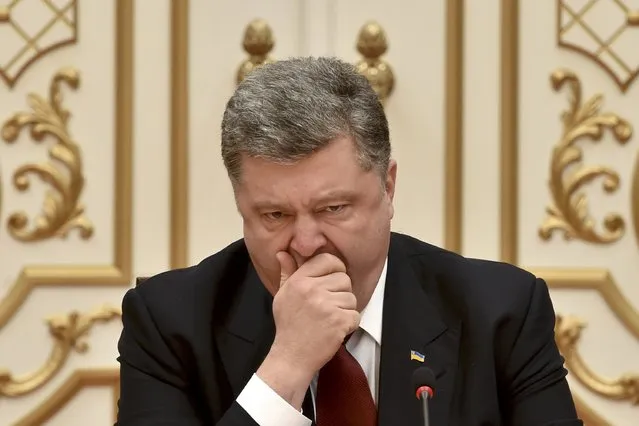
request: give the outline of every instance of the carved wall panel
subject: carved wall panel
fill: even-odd
[[[546,280],[550,288],[557,313],[556,340],[564,356],[579,412],[588,425],[631,424],[638,414],[639,365],[636,361],[639,350],[639,293],[635,285],[639,262],[636,243],[627,230],[633,225],[633,181],[632,162],[638,150],[632,131],[639,118],[631,100],[635,92],[630,86],[632,76],[618,77],[622,92],[613,91],[601,74],[561,48],[568,46],[570,28],[584,28],[587,10],[597,7],[601,16],[605,7],[625,10],[622,2],[582,2],[579,11],[573,8],[576,2],[560,1],[554,10],[548,4],[503,0],[502,80],[501,197],[501,258],[527,268]],[[559,47],[549,35],[538,30],[554,19],[559,21]],[[568,93],[568,109],[551,96],[553,90]],[[626,32],[625,26],[607,39],[611,45]],[[596,93],[592,98],[582,93],[582,86]],[[612,49],[595,48],[595,52],[609,54]],[[628,36],[632,37],[632,29],[627,27]],[[553,238],[556,232],[565,238]],[[591,16],[600,23],[601,17]]]
[[[133,182],[133,2],[122,0],[101,4],[102,9],[84,9],[75,1],[59,2],[14,0],[0,8],[0,33],[14,32],[24,39],[24,47],[15,52],[15,56],[0,64],[5,85],[0,94],[3,100],[0,109],[0,272],[0,347],[11,349],[0,351],[0,401],[3,424],[38,424],[47,420],[65,423],[73,413],[60,415],[66,406],[87,387],[109,387],[116,391],[117,379],[113,343],[120,329],[119,301],[122,293],[132,282]],[[14,45],[3,43],[0,54],[9,54]],[[114,412],[112,399],[96,402],[110,405],[109,411]],[[86,412],[77,418],[89,421]],[[94,37],[98,28],[104,37]]]

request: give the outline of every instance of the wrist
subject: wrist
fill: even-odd
[[[300,410],[307,390],[312,380],[314,373],[306,366],[294,360],[274,344],[261,365],[255,374],[274,391],[296,409]]]

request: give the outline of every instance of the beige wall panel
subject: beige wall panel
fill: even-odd
[[[395,87],[385,105],[389,122],[394,158],[398,161],[397,184],[395,203],[396,213],[393,222],[393,230],[408,233],[438,245],[445,245],[446,117],[446,1],[428,1],[402,0],[391,3],[382,0],[368,1],[343,0],[335,2],[333,40],[335,54],[352,62],[362,59],[356,48],[360,28],[369,20],[377,21],[385,31],[389,47],[387,53],[382,56],[392,69],[395,77]]]
[[[27,126],[12,144],[0,138],[0,367],[0,425],[71,424],[112,425],[117,377],[117,339],[120,333],[119,308],[123,292],[131,285],[133,276],[151,274],[168,267],[169,199],[169,48],[163,35],[169,34],[169,2],[153,0],[117,0],[87,5],[82,1],[62,14],[67,21],[78,25],[77,42],[39,56],[19,76],[8,58],[20,49],[21,40],[13,26],[14,22],[28,35],[34,35],[57,15],[47,3],[21,0],[0,19],[0,39],[13,41],[0,46],[0,68],[5,71],[5,80],[0,80],[0,127],[17,111],[34,112],[26,96],[34,93],[50,104],[50,84],[56,72],[69,66],[78,73],[77,89],[60,82],[61,108],[70,112],[66,130],[80,152],[68,162],[79,167],[85,183],[78,197],[94,233],[85,240],[73,229],[65,240],[54,235],[31,242],[20,241],[9,232],[8,221],[13,212],[24,210],[30,220],[42,214],[50,186],[33,174],[28,191],[18,192],[12,180],[17,168],[26,164],[48,164],[60,172],[62,185],[68,185],[68,168],[48,156],[56,141],[50,137],[36,144]],[[64,38],[70,28],[59,19],[37,43],[42,49]],[[80,338],[74,348],[73,339],[62,337],[71,329],[70,335]],[[49,2],[61,9],[72,2]],[[45,111],[55,121],[55,110]],[[136,193],[136,204],[132,204],[132,191]],[[86,352],[80,350],[84,341],[88,346]],[[133,68],[133,51],[137,52]],[[73,313],[80,315],[74,323]]]
[[[304,28],[304,22],[299,21],[302,14],[301,1],[283,0],[266,2],[255,0],[229,0],[223,1],[191,0],[189,14],[189,47],[190,51],[189,72],[190,95],[189,104],[189,179],[190,183],[189,220],[189,262],[197,262],[242,236],[242,224],[235,206],[231,187],[221,159],[220,146],[220,125],[226,102],[233,93],[237,69],[248,56],[241,46],[245,28],[253,19],[262,18],[271,26],[275,39],[275,46],[271,55],[276,59],[300,54],[300,33]]]
[[[639,2],[617,1],[564,1],[565,7],[558,8],[557,2],[519,2],[519,80],[517,97],[518,139],[514,146],[518,155],[518,167],[508,167],[503,177],[515,172],[518,183],[516,197],[516,221],[511,214],[504,217],[505,233],[510,224],[515,224],[518,238],[504,234],[506,260],[514,261],[546,278],[551,287],[557,313],[563,316],[574,316],[586,326],[580,330],[578,323],[564,322],[559,324],[558,336],[567,359],[571,385],[578,396],[612,425],[635,425],[639,414],[636,397],[639,386],[639,289],[636,284],[639,273],[639,261],[633,221],[633,176],[637,152],[636,128],[639,124],[639,111],[636,107],[639,90],[638,85],[624,87],[612,78],[612,72],[588,56],[557,46],[557,19],[565,29],[560,39],[594,52],[609,39],[614,58],[602,48],[601,61],[611,64],[623,61],[631,72],[639,63],[635,48],[639,35],[631,23],[630,12],[639,8]],[[563,150],[571,137],[589,126],[603,126],[603,136],[598,143],[586,138],[578,139],[572,146],[575,151]],[[573,118],[564,124],[561,118],[576,97],[569,80],[560,81],[574,72],[574,82],[582,92],[576,100],[579,114],[592,115],[586,119]],[[540,236],[540,229],[550,224],[547,208],[553,205],[557,207],[555,222],[560,227],[547,239]],[[561,161],[576,153],[582,154],[581,160],[568,167],[561,167]],[[606,229],[605,222],[610,215],[619,215],[612,223],[623,221],[624,227]],[[618,177],[620,183],[609,191],[603,189],[607,173],[613,182]],[[568,186],[580,176],[585,180],[570,197]],[[577,215],[579,194],[583,194],[583,217]],[[602,97],[601,105],[589,103],[599,93]],[[564,228],[575,236],[569,241],[564,240]],[[574,13],[581,22],[570,24]],[[620,380],[623,374],[629,374],[626,384]],[[570,341],[570,333],[577,333],[576,340]],[[628,138],[631,127],[635,127],[634,136]]]
[[[465,1],[464,52],[464,110],[463,133],[464,140],[463,153],[463,255],[493,259],[499,259],[499,232],[500,226],[499,205],[499,182],[500,176],[499,151],[499,130],[500,108],[498,95],[501,83],[500,74],[500,0]]]

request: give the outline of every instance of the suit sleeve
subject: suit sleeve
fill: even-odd
[[[526,426],[556,425],[567,426],[580,426],[584,424],[578,419],[570,390],[566,378],[567,371],[563,364],[564,360],[556,346],[554,333],[555,315],[546,283],[541,279],[536,279],[533,286],[527,312],[513,347],[506,369],[508,388],[506,405],[508,409],[507,424]]]
[[[164,337],[158,329],[143,300],[136,289],[130,289],[124,297],[122,307],[123,330],[118,344],[120,369],[120,395],[118,403],[118,413],[115,426],[198,426],[214,424],[220,426],[259,426],[237,402],[233,403],[221,419],[214,423],[207,416],[208,411],[198,399],[197,393],[192,390],[183,364],[167,344]]]

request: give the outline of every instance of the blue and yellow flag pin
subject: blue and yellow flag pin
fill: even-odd
[[[422,363],[424,362],[425,356],[422,354],[414,350],[411,350],[410,357],[411,360],[415,360]]]

